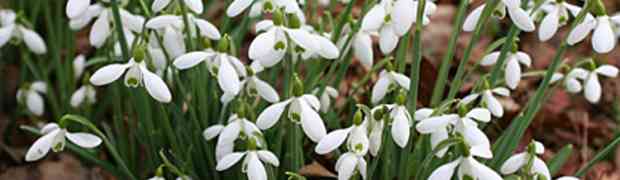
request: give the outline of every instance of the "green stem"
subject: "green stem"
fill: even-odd
[[[115,23],[114,24],[119,40],[120,45],[122,54],[123,60],[129,60],[130,56],[129,50],[126,38],[123,31],[122,22],[120,16],[118,1],[119,0],[110,0],[112,7],[113,18]]]

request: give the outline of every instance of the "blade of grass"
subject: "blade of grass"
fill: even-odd
[[[579,169],[575,175],[575,176],[579,177],[583,177],[587,172],[589,170],[598,162],[604,159],[611,153],[615,150],[617,145],[620,144],[620,136],[616,136],[616,138],[609,144],[607,146],[594,156],[594,158],[589,161],[586,165]]]

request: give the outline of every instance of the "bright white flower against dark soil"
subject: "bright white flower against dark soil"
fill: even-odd
[[[492,154],[490,147],[490,141],[483,131],[478,128],[478,122],[486,123],[491,120],[491,114],[487,109],[481,108],[475,108],[468,112],[462,117],[456,114],[449,114],[432,116],[433,110],[425,108],[415,112],[416,121],[420,121],[416,126],[417,131],[423,134],[431,134],[431,144],[434,149],[443,141],[447,139],[453,134],[457,133],[463,136],[465,142],[471,147],[470,151],[480,157],[491,158]],[[443,157],[449,148],[445,148],[437,152],[436,156]]]
[[[96,92],[95,88],[91,85],[87,84],[89,85],[84,85],[77,89],[72,95],[70,99],[70,105],[75,108],[79,108],[81,105],[86,104],[94,104],[96,101]]]
[[[320,57],[327,59],[335,59],[339,57],[340,55],[340,51],[338,47],[329,39],[329,36],[316,34],[317,33],[312,33],[312,36],[314,36],[314,38],[319,44],[319,48],[314,51],[304,51],[301,55],[303,60]],[[310,30],[310,32],[314,32],[314,30]],[[306,26],[304,27],[308,27],[310,26]]]
[[[304,28],[289,28],[282,25],[273,24],[275,22],[267,19],[256,24],[257,31],[267,31],[260,34],[251,42],[248,53],[250,59],[260,62],[263,67],[271,67],[282,61],[288,49],[297,51],[296,49],[288,46],[291,44],[295,47],[303,48],[303,52],[321,52],[321,46],[328,43],[323,41],[323,42]],[[293,42],[293,43],[289,43],[289,39]],[[327,40],[330,44],[329,40]]]
[[[380,40],[379,42],[381,51],[385,54],[391,53],[397,45],[400,37],[406,34],[410,29],[412,25],[416,21],[417,1],[409,0],[382,0],[381,2],[369,10],[362,20],[361,30],[369,32],[378,32]],[[425,10],[425,16],[432,14],[436,7],[433,3],[427,3]],[[430,22],[428,17],[424,17],[423,24],[427,24]]]
[[[539,9],[546,13],[540,25],[538,33],[539,40],[546,41],[552,38],[560,27],[565,25],[569,19],[571,15],[574,17],[583,9],[581,7],[571,4],[562,0],[547,0]],[[588,16],[592,16],[589,13]]]
[[[29,50],[36,54],[44,54],[47,52],[47,48],[43,39],[39,34],[23,25],[16,22],[17,17],[14,11],[10,10],[0,10],[0,25],[1,23],[0,32],[0,47],[2,47],[12,39],[23,41],[25,43]]]
[[[176,58],[173,64],[177,68],[182,70],[194,67],[202,62],[206,62],[208,67],[210,71],[216,73],[219,86],[226,93],[236,95],[240,92],[241,88],[241,81],[239,77],[246,76],[246,71],[244,66],[241,61],[235,57],[223,52],[214,51],[210,49],[205,49],[207,50],[191,52]]]
[[[490,111],[493,116],[498,117],[502,117],[504,113],[504,110],[502,105],[496,97],[495,95],[503,96],[506,97],[510,96],[510,92],[507,88],[501,87],[496,88],[484,90],[479,93],[473,93],[465,97],[461,100],[461,103],[465,104],[469,104],[476,100],[481,96],[482,96],[481,104],[482,103],[484,107],[485,107]]]
[[[369,146],[369,141],[367,129],[368,129],[366,121],[362,122],[360,116],[358,120],[353,120],[355,121],[352,126],[347,128],[334,130],[321,139],[315,148],[315,152],[319,154],[326,154],[331,152],[335,150],[342,145],[346,140],[346,146],[349,152],[354,153],[359,156],[364,156],[368,152]]]
[[[582,91],[583,87],[580,81],[578,80],[582,80],[587,78],[589,72],[582,68],[574,68],[565,76],[561,73],[555,73],[552,77],[550,82],[553,83],[562,80],[563,85],[566,90],[571,93],[578,93]]]
[[[531,32],[535,30],[535,26],[531,17],[525,10],[521,8],[521,0],[501,0],[494,11],[493,15],[501,19],[505,17],[507,11],[513,23],[520,29],[527,32]],[[475,9],[467,16],[463,26],[463,30],[469,32],[474,30],[482,14],[484,8],[487,4],[483,4]]]
[[[341,49],[346,49],[353,48],[353,53],[355,58],[358,59],[365,69],[366,68],[368,70],[372,68],[374,59],[373,44],[370,32],[365,32],[367,31],[360,30],[356,33],[347,47],[345,48],[346,42],[349,38],[351,30],[350,26],[348,23],[343,29],[341,34],[341,38],[337,42],[337,46]]]
[[[216,150],[215,154],[218,161],[227,155],[233,152],[235,143],[236,140],[242,137],[245,139],[251,139],[256,140],[253,142],[259,143],[256,145],[262,146],[262,133],[256,125],[252,122],[242,117],[240,117],[236,114],[234,114],[229,117],[228,122],[225,126],[220,124],[215,125],[211,126],[203,131],[203,137],[208,141],[218,136],[219,135],[216,146]],[[241,136],[239,135],[244,134]]]
[[[520,51],[515,53],[508,53],[505,64],[505,77],[506,85],[511,89],[515,89],[518,85],[521,79],[522,73],[521,64],[527,67],[531,66],[532,61],[529,55]],[[500,52],[494,52],[487,55],[481,60],[480,64],[483,66],[490,66],[496,64],[497,61],[500,55]]]
[[[26,106],[29,112],[35,115],[39,116],[43,115],[44,111],[44,107],[45,105],[44,100],[41,94],[46,94],[47,90],[47,86],[44,82],[40,81],[36,81],[24,87],[19,89],[17,92],[16,98],[18,103],[25,103]]]
[[[356,174],[354,173],[358,172],[362,177],[362,179],[366,179],[367,166],[367,162],[364,158],[364,156],[354,152],[349,152],[342,154],[338,160],[337,161],[335,167],[335,169],[338,174],[338,180],[348,180]]]
[[[183,0],[183,4],[193,12],[197,14],[202,14],[203,12],[204,6],[202,0]],[[162,10],[168,6],[171,2],[173,0],[154,0],[151,6],[151,10],[154,12],[158,12]]]
[[[327,134],[324,123],[317,111],[320,109],[320,101],[315,95],[309,94],[305,94],[301,95],[297,95],[291,98],[281,102],[273,104],[266,108],[264,111],[260,113],[257,119],[257,125],[259,128],[264,130],[272,127],[277,123],[284,111],[284,110],[288,108],[288,119],[296,123],[300,124],[306,136],[314,142],[318,142]]]
[[[83,132],[73,133],[69,132],[67,129],[59,127],[57,123],[49,123],[41,129],[42,136],[34,142],[32,146],[28,150],[26,154],[25,160],[30,162],[38,160],[42,158],[51,150],[55,152],[63,151],[67,139],[80,147],[85,148],[92,148],[96,147],[102,143],[102,140],[98,137],[92,134]]]
[[[576,70],[580,72],[578,72],[577,78],[584,80],[584,94],[587,100],[592,103],[599,103],[602,93],[602,88],[599,79],[599,75],[602,76],[613,78],[618,76],[618,70],[615,66],[607,65],[602,65],[592,71],[582,70]]]
[[[298,16],[302,22],[305,22],[305,16],[297,1],[295,0],[234,0],[227,8],[226,13],[229,17],[233,17],[237,16],[250,7],[250,11],[248,15],[251,17],[257,17],[263,13],[261,12],[271,12],[275,9],[280,8],[284,9],[285,13],[290,13],[294,14]],[[253,1],[255,2],[252,6]]]
[[[253,96],[257,95],[267,101],[271,103],[275,103],[281,101],[277,91],[270,85],[266,82],[260,79],[257,74],[263,71],[264,67],[261,66],[259,62],[253,62],[250,67],[246,67],[247,71],[247,75],[243,75],[243,79],[240,83],[240,92],[245,92],[249,95]],[[223,104],[227,104],[235,98],[238,95],[227,92],[224,92],[220,99]]]
[[[149,70],[144,60],[137,62],[132,57],[127,64],[119,64],[118,63],[107,65],[97,70],[90,78],[90,83],[96,86],[102,86],[114,82],[122,76],[125,75],[124,84],[128,87],[133,87],[144,86],[151,97],[160,102],[167,103],[171,101],[172,97],[171,93],[166,84],[159,76]]]
[[[245,156],[245,157],[242,163],[242,172],[247,174],[248,180],[267,180],[267,173],[263,164],[265,162],[272,165],[276,167],[279,166],[279,161],[277,157],[271,152],[267,150],[253,150],[251,149],[244,152],[237,152],[231,153],[225,156],[221,159],[217,161],[216,170],[219,171],[223,171],[230,168],[238,162]]]
[[[370,120],[366,120],[367,125],[370,132],[369,135],[369,150],[371,155],[376,157],[377,156],[380,149],[382,143],[383,133],[384,127],[386,122],[382,119],[375,119],[378,118],[384,118],[378,116],[383,116],[381,112],[379,115],[377,113],[381,111],[389,109],[389,105],[379,105],[372,109],[371,112],[372,115],[367,117]]]
[[[410,79],[406,76],[402,74],[398,73],[394,71],[389,70],[387,71],[382,71],[379,76],[379,78],[373,87],[371,97],[371,101],[374,105],[375,104],[379,102],[384,98],[386,94],[393,90],[393,88],[389,88],[392,86],[390,85],[396,85],[401,88],[407,90],[409,90],[410,84]]]
[[[404,148],[408,144],[410,133],[410,128],[413,124],[413,120],[407,109],[404,105],[400,104],[390,104],[386,105],[380,105],[372,109],[374,113],[380,109],[388,110],[386,115],[391,119],[391,124],[389,124],[391,129],[391,135],[393,140],[399,147]],[[381,120],[374,120],[376,121],[371,129],[370,141],[371,151],[376,151],[380,148],[382,141],[376,137],[378,136],[380,137],[384,127],[382,124],[383,119]],[[371,152],[371,154],[376,154],[375,152]]]
[[[570,33],[566,42],[570,45],[574,45],[580,42],[584,39],[593,31],[592,40],[592,46],[595,51],[599,53],[607,53],[611,51],[616,47],[617,41],[614,31],[612,27],[612,18],[606,15],[602,15],[595,18],[591,18],[586,17],[583,22],[577,25]],[[618,21],[619,17],[614,17],[613,21]]]
[[[336,89],[330,86],[327,86],[322,94],[319,96],[320,100],[321,108],[320,107],[321,112],[325,113],[328,112],[331,106],[332,99],[336,99],[338,97],[339,93]],[[316,95],[318,93],[319,89],[318,88],[311,91],[313,92],[311,93]]]
[[[150,29],[156,30],[159,34],[163,36],[162,41],[163,48],[159,44],[156,37],[152,34],[149,46],[149,52],[156,55],[158,58],[153,59],[161,59],[157,61],[165,62],[165,57],[163,52],[161,49],[165,49],[165,50],[171,58],[176,58],[186,53],[186,49],[183,34],[185,27],[182,16],[170,15],[163,15],[152,18],[148,21],[145,26]],[[199,35],[212,40],[221,40],[221,35],[218,29],[211,23],[203,19],[197,18],[190,14],[188,14],[188,21],[191,26],[189,28],[191,37],[197,37],[194,35]]]
[[[528,150],[524,152],[516,154],[507,159],[501,167],[500,172],[505,175],[513,174],[518,171],[522,172],[526,172],[535,179],[542,179],[538,177],[541,176],[546,178],[544,179],[552,179],[548,168],[545,162],[536,155],[543,155],[545,150],[543,144],[537,141],[533,141],[528,148]],[[527,169],[527,165],[531,160],[532,166]]]
[[[472,156],[465,157],[460,157],[457,159],[441,166],[432,172],[428,179],[429,180],[443,180],[452,179],[452,178],[457,170],[457,175],[459,180],[471,179],[488,180],[502,180],[502,177],[490,168],[479,162]],[[465,176],[469,176],[469,178],[465,178]]]

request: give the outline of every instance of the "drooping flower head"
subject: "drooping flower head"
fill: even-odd
[[[25,161],[34,161],[38,160],[42,158],[51,150],[55,152],[59,152],[63,150],[65,146],[67,139],[80,147],[85,148],[93,148],[98,146],[103,141],[99,137],[89,133],[77,132],[79,133],[73,133],[55,123],[49,123],[44,126],[41,130],[43,136],[36,140],[33,144],[28,150],[26,154]]]

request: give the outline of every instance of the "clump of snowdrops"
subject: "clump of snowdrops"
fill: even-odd
[[[316,161],[328,167],[337,179],[414,179],[449,180],[554,179],[573,147],[569,144],[547,162],[540,158],[545,149],[543,144],[533,139],[524,151],[516,149],[526,129],[553,88],[563,88],[576,95],[581,93],[591,104],[599,103],[603,90],[599,79],[617,77],[618,69],[599,57],[615,48],[620,16],[609,15],[601,0],[578,2],[559,0],[488,0],[476,7],[467,0],[460,0],[451,36],[438,73],[430,104],[419,104],[420,68],[424,45],[421,40],[437,6],[431,0],[374,0],[356,1],[334,0],[228,0],[221,18],[205,17],[218,1],[188,0],[79,0],[28,3],[13,1],[16,10],[4,9],[0,12],[0,46],[18,49],[22,67],[21,85],[16,98],[34,125],[21,128],[41,137],[32,144],[25,157],[26,161],[38,161],[51,152],[70,150],[87,162],[101,167],[122,179],[306,179],[299,171],[306,165]],[[504,108],[499,98],[510,98],[511,91],[518,89],[521,78],[540,78],[536,92],[530,97],[527,105],[497,139],[486,137],[485,127],[504,116]],[[541,43],[553,38],[562,27],[571,31],[566,37],[556,37],[562,41],[548,68],[539,70],[528,69],[535,60],[519,48],[520,33],[537,33]],[[495,49],[481,59],[472,59],[471,55],[486,27],[492,22],[506,22],[510,27],[504,37],[499,37]],[[475,61],[477,66],[489,66],[466,97],[457,96],[468,74],[467,61]],[[565,63],[563,55],[570,47],[585,40],[588,35],[593,51],[572,63]],[[356,60],[364,72],[349,90],[338,88]],[[88,32],[88,42],[95,50],[84,55],[76,53],[74,39],[77,31]],[[458,35],[471,31],[472,36],[458,64],[452,64]],[[560,180],[578,179],[618,142],[617,138],[594,159],[572,176],[556,178]],[[33,29],[43,23],[46,40]],[[342,99],[343,103],[334,106],[335,99]],[[359,8],[361,13],[353,13],[353,8]],[[493,18],[506,20],[488,21]]]

